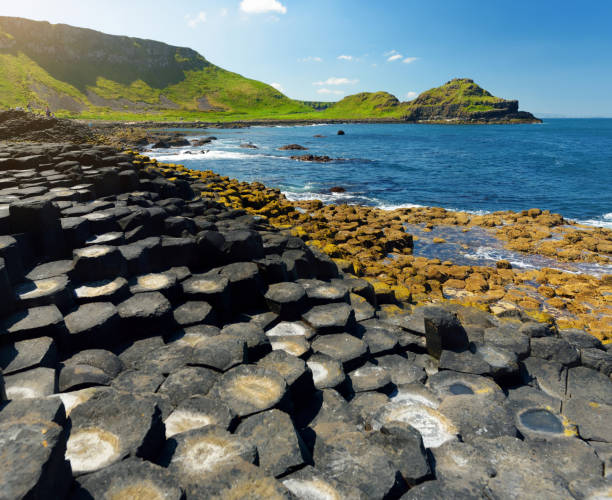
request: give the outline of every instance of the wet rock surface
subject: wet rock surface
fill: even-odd
[[[0,206],[0,295],[0,481],[6,498],[594,498],[610,491],[612,392],[610,353],[598,339],[580,330],[564,330],[521,314],[496,314],[444,302],[433,307],[412,307],[402,300],[419,291],[357,279],[354,265],[330,258],[294,235],[238,208],[227,207],[233,193],[222,193],[206,173],[195,173],[103,147],[62,144],[2,146],[3,158],[28,160],[1,163],[12,201]],[[411,247],[405,235],[379,234],[386,251]],[[447,266],[444,272],[466,281],[460,270]],[[52,167],[60,173],[56,180],[41,174]],[[421,282],[435,288],[433,275]],[[483,285],[473,276],[468,286]],[[253,193],[252,206],[263,203]]]

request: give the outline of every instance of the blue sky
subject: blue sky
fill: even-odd
[[[79,0],[3,0],[0,4],[0,15],[19,16],[92,28],[108,33],[154,39],[177,45],[191,47],[219,66],[279,87],[289,97],[307,100],[334,100],[359,91],[387,90],[402,100],[409,100],[419,93],[455,77],[469,77],[497,96],[519,99],[521,108],[536,113],[551,113],[572,116],[612,116],[612,0],[515,0],[511,1],[495,0],[384,0],[183,0],[172,2],[156,0]]]

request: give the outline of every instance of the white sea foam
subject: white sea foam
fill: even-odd
[[[151,154],[150,156],[158,161],[174,163],[187,160],[232,160],[251,159],[259,157],[275,158],[273,156],[267,155],[250,154],[231,151],[215,150],[211,150],[207,151],[200,149],[196,151],[190,150],[167,154]]]
[[[581,224],[612,229],[612,212],[610,212],[602,215],[600,218],[583,220],[577,220],[578,223]]]

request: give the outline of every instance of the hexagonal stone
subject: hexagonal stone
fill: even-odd
[[[372,355],[380,355],[386,352],[393,351],[398,346],[399,342],[398,338],[396,336],[381,328],[367,328],[362,338],[368,345],[369,350]]]
[[[356,413],[360,416],[365,425],[369,425],[373,415],[383,406],[389,403],[389,398],[386,394],[379,392],[363,392],[355,395],[355,396],[350,402],[350,406],[353,410]]]
[[[60,275],[59,276],[33,281],[22,282],[14,286],[14,291],[16,296],[19,309],[40,306],[55,304],[62,310],[65,311],[72,305],[73,301],[72,291],[69,287],[69,280],[67,275]]]
[[[211,305],[203,301],[189,301],[174,309],[173,314],[174,319],[177,324],[183,327],[190,326],[199,323],[212,324],[216,324],[216,315]]]
[[[126,368],[133,368],[149,353],[165,345],[163,338],[160,335],[133,341],[129,341],[118,348],[119,356]]]
[[[502,327],[493,327],[485,329],[484,336],[484,342],[488,345],[502,348],[513,352],[517,355],[519,359],[524,359],[529,355],[530,349],[530,337],[522,333],[514,326],[506,326]]]
[[[221,371],[225,371],[235,366],[246,362],[247,358],[247,342],[243,339],[234,336],[221,334],[216,336],[202,339],[192,350],[191,357],[189,361],[190,364],[208,367]]]
[[[577,364],[579,360],[579,354],[575,348],[571,346],[568,342],[560,338],[550,337],[543,337],[541,338],[532,338],[530,342],[531,348],[531,356],[537,358],[560,363],[566,366],[572,366]]]
[[[251,365],[242,365],[224,373],[210,394],[218,397],[234,411],[240,418],[275,407],[286,405],[287,384],[278,372]]]
[[[117,306],[118,313],[124,323],[124,330],[133,334],[140,334],[145,333],[150,336],[151,331],[160,331],[170,323],[172,312],[171,305],[167,298],[159,292],[149,292],[147,293],[138,293]]]
[[[249,417],[243,420],[236,430],[237,434],[257,445],[260,467],[268,474],[278,477],[310,460],[310,455],[297,432],[289,415],[276,409],[272,409]]]
[[[202,367],[190,366],[178,370],[170,374],[158,390],[159,393],[165,394],[169,397],[172,404],[176,406],[186,399],[195,396],[201,396],[206,395],[217,380],[218,374],[212,370]]]
[[[0,346],[0,367],[5,375],[9,374],[29,368],[42,367],[55,367],[57,360],[57,351],[55,343],[53,339],[49,337],[41,337],[41,338],[26,340],[6,345]]]
[[[112,386],[115,390],[130,393],[153,393],[157,391],[166,378],[163,375],[154,371],[144,370],[126,370],[113,379],[111,383]]]
[[[128,298],[129,294],[129,290],[127,280],[121,277],[117,277],[104,280],[85,283],[79,286],[75,287],[74,291],[76,298],[79,303],[94,302],[109,302],[116,304]]]
[[[266,335],[271,338],[274,337],[302,337],[309,341],[315,334],[315,331],[308,325],[302,322],[280,322],[272,328],[266,331]]]
[[[530,386],[520,386],[515,388],[507,389],[507,396],[506,405],[513,411],[528,407],[539,406],[544,408],[548,407],[559,413],[561,409],[561,400],[550,396],[542,391]]]
[[[62,427],[66,425],[66,412],[63,403],[59,398],[53,397],[43,397],[45,398],[16,399],[0,403],[0,425],[11,423],[27,424],[32,423],[53,422]]]
[[[231,434],[224,429],[214,425],[204,427],[177,434],[168,440],[160,461],[163,465],[167,465],[169,471],[194,498],[209,498],[203,492],[217,476],[233,465],[243,462],[253,463],[256,459],[257,451],[254,445],[237,436]]]
[[[390,402],[406,404],[421,404],[436,409],[438,408],[441,402],[440,398],[422,384],[417,382],[415,382],[398,386],[397,391],[390,395]]]
[[[286,476],[281,479],[282,484],[297,497],[306,499],[325,498],[348,498],[356,500],[366,500],[366,496],[364,492],[348,484],[333,479],[314,467],[307,466]]]
[[[506,380],[515,379],[519,373],[518,356],[514,352],[495,346],[479,343],[475,343],[475,351],[476,355],[489,365],[489,374],[497,380]]]
[[[602,461],[597,455],[594,449],[582,440],[578,439],[557,439],[551,441],[541,442],[543,441],[533,442],[531,447],[534,453],[540,458],[541,462],[546,464],[568,483],[577,480],[585,480],[590,477],[599,478],[603,477],[604,465]]]
[[[348,373],[352,388],[355,393],[370,391],[383,391],[390,388],[389,387],[391,380],[390,374],[383,368],[369,363],[366,363],[365,365]]]
[[[472,395],[458,395],[445,398],[437,409],[443,414],[457,427],[463,440],[469,442],[475,437],[498,437],[503,435],[516,436],[516,431],[513,414],[502,404],[489,398]]]
[[[54,394],[57,390],[57,386],[56,373],[54,369],[41,367],[16,373],[12,375],[8,375],[4,376],[5,391],[8,399],[21,399],[38,398]]]
[[[578,349],[595,348],[602,349],[603,347],[601,341],[594,336],[582,330],[574,329],[560,329],[559,333],[561,337],[575,348]]]
[[[310,352],[310,343],[302,337],[271,337],[271,346],[272,350],[281,350],[297,357],[303,357]]]
[[[235,418],[234,414],[226,405],[219,401],[205,396],[193,396],[182,401],[165,420],[166,436],[168,438],[181,433],[211,425],[215,425],[227,430],[232,424]]]
[[[343,334],[331,334],[318,337],[311,345],[313,352],[327,355],[343,363],[344,367],[348,369],[361,363],[367,353],[367,345],[361,340],[344,332]]]
[[[368,437],[371,442],[379,446],[386,452],[387,456],[399,471],[403,479],[409,486],[413,486],[431,474],[427,457],[421,436],[419,432],[408,424],[402,423],[394,423],[382,427],[379,432],[372,433]]]
[[[159,407],[153,398],[136,398],[132,395],[110,390],[96,393],[87,401],[74,408],[70,415],[72,426],[65,456],[70,462],[75,476],[101,469],[119,461],[128,456],[137,456],[148,459],[155,457],[164,440],[164,427]]]
[[[221,331],[221,335],[229,335],[240,339],[246,341],[248,349],[248,359],[252,361],[256,361],[270,352],[272,349],[269,338],[267,337],[262,328],[252,323],[234,323],[229,325],[224,326]]]
[[[74,265],[72,260],[61,260],[59,261],[53,261],[38,265],[28,273],[25,277],[29,280],[35,281],[55,277],[64,274],[68,274],[74,269]]]
[[[76,500],[83,500],[93,498],[107,499],[122,498],[162,498],[166,500],[181,500],[184,496],[178,481],[165,469],[146,461],[136,458],[129,458],[121,462],[94,473],[79,477],[76,481],[75,490],[72,497]]]
[[[2,343],[9,342],[15,342],[31,338],[46,337],[57,337],[63,332],[64,326],[63,316],[55,305],[35,307],[17,312],[9,316],[4,318],[0,324],[0,336]]]
[[[332,478],[355,486],[362,490],[370,498],[383,498],[388,495],[392,495],[396,482],[397,467],[390,461],[384,448],[372,442],[365,433],[361,432],[351,425],[340,423],[322,423],[315,426],[317,437],[314,448],[313,457],[317,467]]]
[[[349,289],[339,282],[331,283],[320,282],[306,288],[306,294],[311,305],[321,305],[336,302],[342,302],[349,303]]]
[[[306,396],[310,395],[314,391],[314,387],[311,370],[302,359],[283,351],[273,351],[257,362],[258,366],[278,372],[285,380],[288,385],[294,404],[298,406],[305,401]]]
[[[303,320],[309,325],[316,330],[318,334],[339,332],[344,331],[351,331],[355,326],[355,316],[351,306],[345,303],[334,303],[324,305],[314,306],[302,316]]]
[[[600,349],[592,348],[588,348],[586,349],[582,349],[580,353],[580,360],[582,365],[599,371],[609,377],[612,373],[612,354]]]
[[[297,283],[291,282],[284,282],[270,285],[264,297],[270,310],[277,314],[284,319],[294,319],[299,318],[306,308],[307,304],[306,299],[306,293],[303,287]]]
[[[334,388],[338,386],[344,382],[346,378],[342,363],[338,360],[324,354],[315,354],[308,359],[307,364],[312,373],[314,384],[317,389]]]
[[[373,419],[375,429],[379,429],[383,426],[388,426],[394,423],[403,423],[408,424],[416,429],[421,435],[423,442],[425,448],[435,448],[449,441],[457,440],[459,431],[452,421],[440,412],[428,406],[410,401],[392,401],[392,402],[380,409]]]
[[[252,262],[238,262],[219,268],[218,273],[229,281],[230,294],[231,298],[231,306],[234,311],[246,310],[248,307],[260,304],[263,300],[264,284],[256,264]]]
[[[2,497],[7,498],[48,498],[51,491],[56,498],[63,498],[68,492],[72,480],[69,467],[64,460],[64,454],[66,447],[66,433],[62,427],[53,422],[38,422],[34,423],[8,422],[0,425],[0,482],[2,486]]]
[[[117,339],[117,335],[119,326],[119,316],[117,308],[111,302],[95,302],[83,304],[66,316],[64,320],[66,325],[67,333],[62,339],[67,348],[72,350],[76,350],[93,347],[100,347],[114,343]]]
[[[536,387],[550,396],[559,399],[564,399],[566,392],[567,368],[561,364],[542,360],[537,358],[530,357],[523,360],[520,366],[521,376],[524,383],[532,385]]]
[[[82,388],[95,385],[109,385],[113,378],[117,376],[123,369],[123,364],[119,358],[111,352],[99,349],[82,351],[71,358],[65,361],[59,375],[59,388],[61,392]]]
[[[563,408],[563,413],[569,420],[577,425],[581,437],[586,440],[600,441],[612,443],[612,428],[609,424],[612,420],[612,405],[598,403],[580,398],[571,398],[564,403]]]
[[[350,296],[350,304],[353,309],[355,313],[355,317],[357,322],[373,318],[375,315],[375,310],[373,306],[364,298],[358,295],[351,293]]]
[[[443,399],[448,396],[465,395],[475,395],[499,401],[503,401],[505,396],[501,389],[495,382],[488,378],[476,375],[466,374],[450,371],[443,371],[429,377],[427,383],[427,387],[439,397]]]
[[[184,294],[189,298],[196,300],[203,300],[209,303],[222,314],[227,314],[230,309],[231,300],[230,296],[229,279],[218,275],[195,275],[181,283]]]
[[[138,276],[131,279],[128,282],[131,294],[147,292],[159,292],[172,301],[177,295],[179,288],[178,281],[175,275],[169,272],[165,272],[163,273],[154,273]]]
[[[458,352],[446,350],[442,350],[439,360],[439,370],[450,370],[458,372],[480,375],[488,374],[491,370],[490,365],[480,357],[468,350]]]
[[[392,382],[397,385],[409,384],[415,382],[424,382],[426,378],[425,370],[406,358],[396,354],[377,357],[374,362],[379,366],[385,369],[389,374]]]
[[[406,494],[402,496],[402,500],[428,500],[436,498],[452,498],[455,500],[472,500],[476,498],[482,498],[483,492],[482,485],[468,481],[459,481],[431,480],[417,485],[409,490]]]
[[[580,366],[568,369],[567,386],[567,397],[574,398],[574,397],[586,399],[596,402],[612,405],[612,379],[599,372],[586,367]]]
[[[74,258],[74,268],[71,273],[79,281],[84,282],[100,280],[124,275],[127,270],[127,265],[123,256],[117,247],[105,245],[96,245],[74,250],[73,254]]]

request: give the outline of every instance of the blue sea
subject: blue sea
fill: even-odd
[[[560,213],[567,218],[612,228],[612,119],[549,119],[538,125],[473,125],[359,124],[256,127],[240,129],[180,130],[195,134],[192,138],[214,135],[217,140],[203,147],[170,148],[151,155],[162,161],[182,164],[191,169],[211,169],[217,173],[244,181],[260,181],[269,186],[279,188],[292,200],[317,198],[330,203],[355,203],[386,208],[421,206],[437,206],[480,213],[502,210],[521,210],[536,207]],[[288,159],[293,154],[327,155],[337,160],[330,163],[304,163]],[[279,151],[278,147],[295,143],[306,147],[309,151]],[[336,186],[344,188],[344,193],[332,194],[329,189]],[[239,146],[245,143],[255,144],[258,149],[244,149]],[[336,135],[341,128],[346,135]]]

